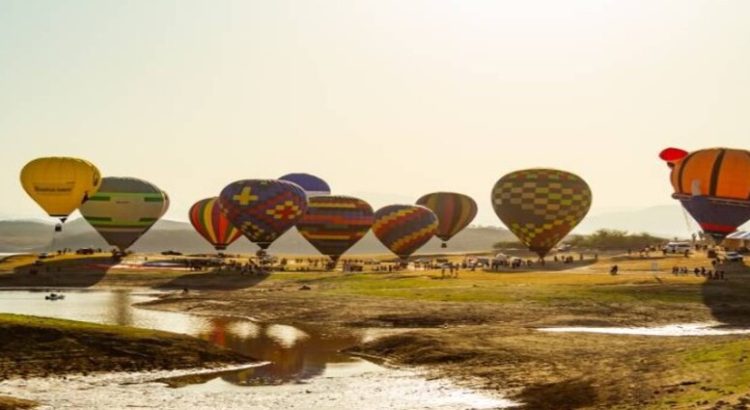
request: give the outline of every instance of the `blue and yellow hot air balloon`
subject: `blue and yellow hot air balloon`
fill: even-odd
[[[296,184],[287,181],[250,179],[233,182],[224,188],[219,196],[219,207],[232,224],[238,229],[252,242],[256,244],[263,250],[267,249],[277,238],[297,223],[307,209],[307,200],[305,191]]]

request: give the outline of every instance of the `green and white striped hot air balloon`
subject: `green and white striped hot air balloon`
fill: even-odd
[[[98,192],[80,207],[80,211],[85,220],[102,236],[109,245],[116,247],[121,251],[125,251],[153,226],[166,211],[169,203],[167,195],[153,184],[142,179],[126,177],[105,177]]]

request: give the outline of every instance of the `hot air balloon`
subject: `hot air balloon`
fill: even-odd
[[[218,201],[218,197],[214,197],[201,200],[195,203],[189,210],[189,218],[191,223],[197,232],[207,240],[218,251],[223,250],[243,234],[231,224],[219,208]]]
[[[689,154],[688,152],[678,148],[674,148],[670,147],[665,149],[659,154],[660,158],[668,163],[668,164],[673,165],[673,163],[682,159]]]
[[[169,197],[167,193],[163,191],[162,192],[164,199],[162,209],[160,216],[160,218],[164,216],[167,212],[169,208],[171,202]]]
[[[436,236],[443,241],[442,247],[445,248],[448,240],[471,223],[477,213],[477,204],[471,197],[459,193],[443,192],[437,192],[424,195],[415,202],[419,205],[424,206],[433,211],[438,218],[439,224]]]
[[[244,234],[251,242],[255,243],[263,250],[267,249],[270,244],[295,224],[304,214],[307,208],[307,201],[305,191],[296,184],[285,181],[273,180],[240,180],[227,185],[220,194],[218,203],[222,211],[232,224]]]
[[[96,193],[101,183],[101,179],[99,171],[94,165],[82,159],[67,157],[46,157],[33,160],[25,165],[21,172],[20,177],[23,188],[32,199],[36,202],[51,216],[59,219],[64,223],[68,216],[92,195]],[[56,230],[60,230],[59,226]]]
[[[550,169],[528,169],[513,172],[502,177],[495,185],[492,191],[492,202],[494,210],[500,219],[523,244],[542,258],[584,218],[590,208],[592,197],[590,189],[586,182],[578,176],[568,172]]]
[[[306,173],[291,173],[278,178],[281,180],[295,183],[304,189],[308,198],[317,196],[330,195],[331,190],[328,184],[320,178]]]
[[[405,261],[409,256],[426,243],[436,234],[438,226],[438,218],[432,211],[425,207],[417,205],[388,205],[375,212],[372,228],[374,234],[388,249]]]
[[[677,199],[699,224],[703,231],[719,243],[728,235],[750,219],[750,152],[745,150],[724,148],[711,148],[692,152],[680,158],[669,158],[668,161],[672,163],[671,180],[674,190],[673,198]]]
[[[163,214],[165,209],[165,194],[157,187],[151,183],[141,179],[126,177],[105,177],[98,192],[80,207],[80,211],[85,220],[102,236],[109,245],[117,247],[121,251],[125,251],[153,226]]]
[[[343,254],[364,236],[373,224],[373,211],[370,205],[361,199],[344,196],[317,196],[309,199],[308,207],[305,214],[296,225],[301,235],[319,251],[330,258],[334,265]]]

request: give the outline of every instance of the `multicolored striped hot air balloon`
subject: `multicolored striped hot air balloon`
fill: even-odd
[[[523,244],[542,258],[582,220],[588,212],[592,201],[592,195],[588,184],[578,176],[568,172],[551,169],[528,169],[514,172],[503,176],[494,186],[491,196],[494,210],[503,223],[513,232]]]
[[[277,180],[240,180],[227,185],[220,194],[218,202],[221,210],[232,224],[239,230],[252,242],[256,244],[263,250],[267,249],[277,238],[297,223],[307,209],[307,199],[304,190],[296,184],[290,182]]]
[[[197,202],[189,209],[189,218],[191,223],[197,232],[210,243],[218,251],[224,250],[243,234],[233,226],[219,208],[218,202],[218,197],[204,199]]]
[[[372,225],[374,220],[372,208],[368,203],[360,199],[346,196],[318,196],[309,199],[308,208],[305,214],[296,225],[299,233],[320,252],[329,257],[335,264],[342,255],[365,235]]]
[[[331,189],[327,182],[316,176],[305,173],[291,173],[278,178],[281,180],[295,183],[296,184],[303,188],[306,193],[308,198],[319,196],[330,195]]]
[[[703,231],[714,239],[719,244],[724,238],[750,219],[750,151],[738,149],[720,148],[703,149],[689,153],[675,148],[669,148],[661,152],[660,157],[668,163],[672,169],[670,178],[674,191],[673,198],[679,200],[683,206],[698,223]],[[678,153],[674,155],[667,155],[667,153]]]
[[[425,207],[417,205],[388,205],[375,212],[372,228],[374,234],[386,247],[403,260],[407,258],[431,239],[436,234],[438,226],[438,219],[432,211]]]
[[[447,192],[435,192],[423,196],[417,200],[416,204],[424,206],[433,211],[438,218],[439,224],[436,236],[443,241],[442,247],[445,248],[448,240],[469,225],[475,217],[477,213],[477,204],[472,198],[464,194]]]
[[[165,194],[153,184],[141,179],[125,177],[104,177],[99,191],[80,207],[80,211],[85,220],[103,237],[108,244],[116,247],[121,251],[125,251],[153,226],[163,214],[165,209]]]

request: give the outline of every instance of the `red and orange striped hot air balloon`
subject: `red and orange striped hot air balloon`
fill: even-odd
[[[418,199],[416,203],[426,207],[434,212],[438,219],[439,223],[436,236],[443,241],[442,247],[445,248],[448,240],[456,234],[468,226],[475,217],[477,213],[477,204],[472,198],[464,194],[448,192],[437,192],[424,195]]]
[[[301,235],[319,251],[330,258],[334,265],[344,253],[361,239],[369,230],[373,222],[373,210],[368,203],[358,198],[343,196],[314,196],[309,199],[308,209],[296,226]]]
[[[375,212],[372,230],[375,235],[386,247],[403,260],[407,259],[410,255],[429,241],[437,233],[438,222],[437,218],[431,210],[425,207],[416,205],[391,205],[382,208]]]
[[[224,250],[243,234],[233,226],[219,208],[217,201],[218,197],[204,199],[197,202],[190,208],[189,217],[191,223],[197,232],[207,240],[218,251]]]

